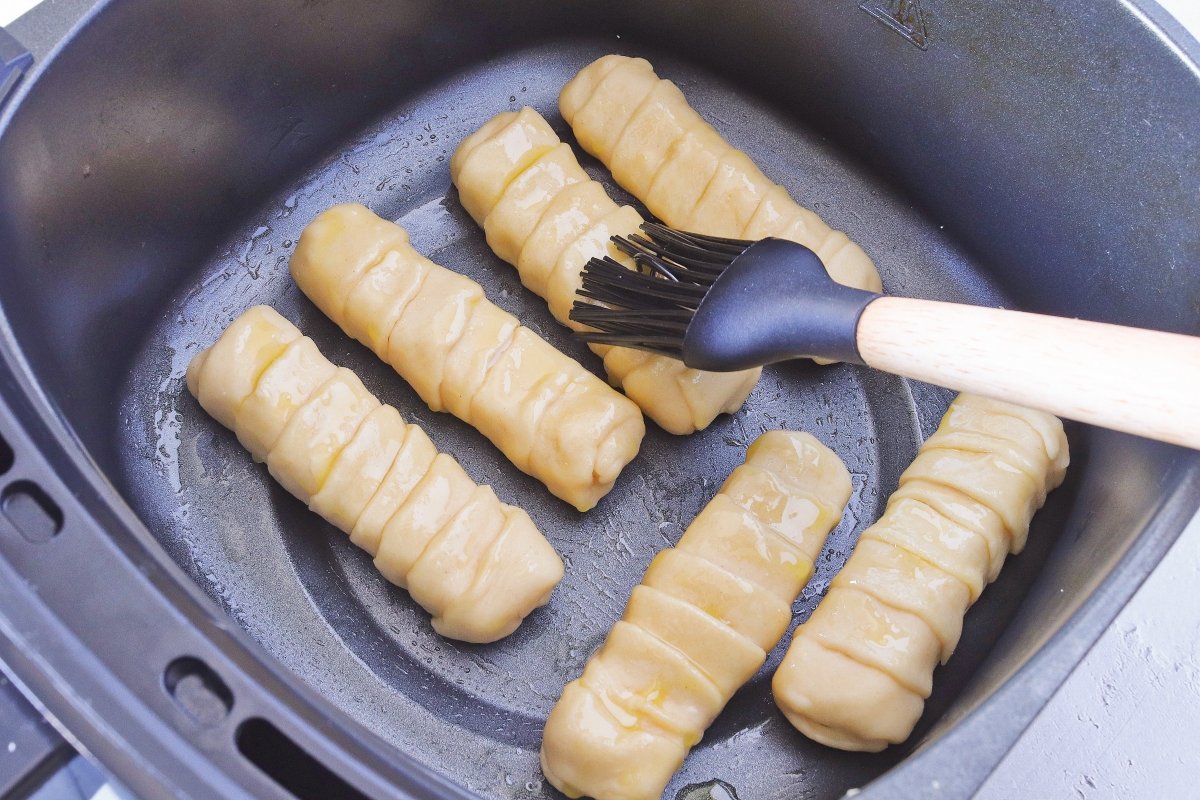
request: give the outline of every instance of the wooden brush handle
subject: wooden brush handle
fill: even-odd
[[[953,389],[993,397],[1099,426],[1200,449],[1200,338],[1028,313],[888,296],[870,302],[860,317],[856,339],[863,361],[874,368]]]

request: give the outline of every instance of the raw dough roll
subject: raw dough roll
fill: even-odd
[[[811,739],[845,750],[877,751],[908,738],[932,689],[932,673],[938,661],[947,662],[958,642],[965,613],[988,582],[995,578],[1006,555],[1023,548],[1031,519],[1049,491],[1061,484],[1070,456],[1061,423],[1054,416],[964,393],[953,402],[935,433],[922,445],[879,521],[867,529],[811,618],[797,629],[788,651],[772,682],[776,701],[793,725]]]
[[[850,474],[835,454],[808,434],[775,430],[762,436],[748,449],[746,463],[734,470],[720,491],[688,528],[676,547],[659,553],[630,597],[625,613],[578,679],[568,684],[547,722],[540,754],[546,779],[571,798],[585,795],[602,800],[656,800],[687,754],[737,689],[754,675],[789,626],[792,604],[813,572],[813,556],[838,521],[851,494]]]
[[[410,247],[406,231],[357,204],[344,204],[325,211],[305,228],[290,262],[291,273],[303,292],[348,334],[370,348],[408,381],[432,410],[449,412],[480,430],[516,467],[542,481],[554,495],[586,512],[610,490],[622,469],[637,454],[645,429],[641,413],[634,404],[486,299],[478,283],[429,261]]]
[[[525,286],[546,300],[555,319],[576,331],[583,327],[568,318],[581,282],[581,272],[590,258],[610,255],[631,267],[633,263],[609,244],[610,236],[634,234],[643,221],[635,209],[612,202],[601,184],[591,180],[578,163],[570,147],[561,142],[545,120],[531,107],[517,112],[503,112],[461,143],[451,159],[451,176],[465,208],[482,227],[495,254],[516,267]],[[674,434],[689,434],[707,427],[719,414],[736,412],[754,387],[761,369],[719,374],[686,368],[680,361],[642,351],[597,345],[591,348],[603,358],[608,377],[665,430]]]
[[[198,354],[189,365],[186,384],[205,410],[230,429],[282,485],[374,557],[376,567],[391,581],[408,589],[414,600],[433,615],[432,626],[444,636],[471,642],[491,642],[510,634],[533,609],[546,603],[564,571],[561,560],[524,511],[500,502],[489,487],[476,485],[450,456],[438,453],[422,429],[405,422],[393,407],[381,404],[349,369],[334,367],[298,329],[268,306],[255,306],[234,320],[214,345]]]
[[[783,188],[769,180],[744,153],[731,147],[690,105],[674,83],[659,78],[647,60],[608,54],[584,68],[561,90],[559,110],[573,130],[580,145],[609,168],[617,182],[644,203],[650,212],[672,228],[711,235],[754,240],[770,237],[785,238],[807,246],[819,256],[833,280],[876,293],[883,289],[877,270],[865,252],[840,231],[832,230],[818,215],[794,202]]]

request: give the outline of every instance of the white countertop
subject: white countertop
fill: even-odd
[[[37,4],[40,0],[0,0],[0,26],[6,25],[30,9]]]
[[[1200,794],[1193,784],[1200,770],[1200,676],[1200,602],[1195,600],[1196,587],[1200,585],[1200,517],[1198,513],[1175,545],[1091,651],[1046,706],[976,796],[981,800],[1021,798],[1076,800],[1174,798]],[[1200,0],[1159,0],[1160,4],[1200,39]],[[8,23],[37,4],[38,0],[0,0],[0,26]]]

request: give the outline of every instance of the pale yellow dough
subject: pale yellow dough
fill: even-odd
[[[879,521],[864,531],[856,548],[810,619],[798,628],[772,683],[777,704],[796,728],[814,740],[840,749],[876,751],[909,738],[931,691],[934,667],[950,658],[961,635],[963,616],[988,582],[995,579],[1006,556],[1023,548],[1032,517],[1050,491],[1062,482],[1069,457],[1061,423],[1054,416],[963,393],[951,404],[938,429],[921,447]]]
[[[638,451],[645,427],[638,407],[486,299],[478,283],[431,262],[413,250],[403,229],[355,203],[327,209],[305,228],[290,262],[292,275],[305,294],[349,334],[376,352],[407,380],[433,411],[448,411],[478,429],[518,468],[542,481],[552,493],[582,511],[592,508],[612,487],[619,473]]]
[[[745,154],[730,146],[690,105],[674,84],[657,76],[648,60],[608,54],[584,68],[562,89],[558,107],[582,147],[605,164],[619,183],[645,204],[649,211],[670,227],[710,235],[755,240],[768,237],[788,238],[810,248],[819,255],[831,277],[841,283],[874,292],[882,291],[879,275],[869,256],[843,233],[832,229],[811,211],[795,203],[783,188],[771,182]]]
[[[601,185],[587,177],[568,144],[561,143],[546,121],[531,108],[499,114],[459,145],[451,161],[451,176],[464,206],[484,229],[488,243],[499,257],[516,267],[524,285],[546,300],[554,318],[574,330],[582,329],[569,318],[584,267],[592,257],[612,256],[629,266],[630,262],[609,243],[610,236],[635,233],[644,220],[633,208],[613,203]],[[738,410],[758,380],[759,369],[730,373],[708,373],[688,368],[677,360],[630,349],[593,346],[593,350],[602,357],[607,374],[655,422],[672,434],[689,434],[706,427],[720,414]]]
[[[433,615],[432,626],[442,635],[471,642],[490,642],[510,634],[533,609],[545,603],[564,572],[560,558],[523,511],[500,502],[489,487],[476,485],[450,456],[438,453],[421,429],[404,421],[396,409],[380,403],[348,369],[334,367],[292,324],[267,306],[255,306],[233,321],[214,345],[198,354],[189,365],[186,384],[205,410],[231,428],[282,485],[376,558],[374,563],[388,579],[408,589],[414,600]]]
[[[676,547],[662,551],[651,564],[640,586],[634,589],[624,615],[578,679],[568,684],[547,722],[540,756],[546,779],[569,797],[589,796],[601,800],[656,800],[688,753],[737,689],[750,679],[785,632],[791,618],[791,606],[813,572],[813,560],[805,551],[819,545],[839,520],[852,491],[849,473],[835,454],[808,434],[775,430],[762,436],[749,448],[745,463],[732,472],[724,487],[691,524]],[[795,500],[801,514],[781,514]]]

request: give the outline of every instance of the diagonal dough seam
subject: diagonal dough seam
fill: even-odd
[[[233,420],[237,419],[238,414],[247,401],[257,390],[263,376],[270,367],[278,361],[293,344],[305,337],[301,337],[290,342],[270,359],[255,375],[253,387],[238,403],[232,414]],[[293,415],[299,408],[299,405],[292,410]]]
[[[673,719],[663,710],[649,705],[623,702],[621,696],[617,695],[611,702],[641,722],[649,721],[667,737],[690,747],[688,732],[681,723]],[[707,687],[717,694],[721,694],[721,690],[704,671],[696,666],[692,660],[674,646],[651,633],[641,626],[630,623],[622,619],[614,625],[627,625],[636,629],[682,660],[685,666],[697,676]],[[602,659],[594,656],[588,663],[579,681],[590,688],[592,676],[599,674],[601,684],[606,688],[621,688],[619,682],[605,665]]]
[[[850,658],[862,666],[878,671],[890,677],[901,686],[910,692],[924,699],[930,695],[923,688],[912,685],[906,678],[894,673],[883,664],[865,660],[856,653],[853,643],[842,640],[832,641],[817,635],[812,639],[826,649]],[[928,622],[918,614],[896,607],[868,592],[862,591],[858,586],[853,587],[837,587],[838,592],[857,592],[868,596],[889,610],[908,615],[918,620],[936,640],[936,633]]]
[[[496,199],[491,208],[486,211],[485,218],[505,196],[513,183],[523,174],[549,153],[553,151],[555,146],[550,146],[543,149],[532,149],[518,162],[516,167],[510,175],[505,179],[501,188],[496,194]],[[476,154],[475,149],[463,160],[463,169],[465,170],[472,156]]]
[[[484,303],[491,303],[482,295],[470,301],[470,308],[455,339],[446,349],[445,363],[450,364],[456,351],[463,342],[469,330],[471,320],[480,310]],[[447,409],[448,405],[446,397],[446,385],[448,378],[447,372],[443,370],[442,375],[437,387],[437,396],[442,409]],[[475,388],[477,394],[483,384],[482,380],[480,386]],[[510,336],[505,348],[511,343],[512,336]]]
[[[652,96],[655,86],[655,82],[650,82],[644,95],[636,101],[631,112],[627,117],[621,128],[613,139],[609,152],[615,152],[632,121],[640,110]],[[578,114],[587,108],[592,98],[607,79],[625,68],[636,64],[636,59],[619,64],[611,70],[600,80],[586,102],[580,106]]]
[[[357,528],[360,520],[387,482],[387,477],[390,473],[403,452],[412,430],[415,426],[404,419],[403,431],[405,436],[398,442],[397,453],[393,456],[386,469],[382,471],[382,477],[379,483],[359,512],[350,528],[349,535]]]
[[[411,305],[420,294],[433,270],[426,270],[420,277],[414,288],[397,315],[395,321],[385,337],[381,337],[384,344],[384,354],[376,354],[386,363],[391,365],[390,356],[390,342],[393,334],[401,324],[406,313]],[[382,265],[388,254],[395,252],[400,259],[406,255],[402,252],[397,250],[389,250],[384,252],[380,258],[371,268],[364,270],[363,274],[347,294],[347,298],[353,293],[353,289],[373,270]]]
[[[476,500],[476,496],[483,492],[490,492],[496,503],[503,507],[503,503],[495,495],[487,484],[477,486],[465,503],[450,515],[429,539],[418,556],[413,560],[408,572],[411,575],[440,542],[462,516],[472,511],[472,505]],[[487,548],[490,555],[491,549],[507,530],[502,522],[495,538],[488,542]],[[468,592],[478,575],[479,565],[478,561],[472,565],[474,571],[471,582],[468,586]],[[460,597],[468,593],[464,591]]]
[[[315,400],[321,396],[325,389],[339,379],[344,380],[343,368],[338,368],[328,379],[315,389],[305,401],[294,408],[289,416],[288,421],[282,426],[279,438],[267,454],[267,462],[276,453],[279,442],[284,440],[295,419]],[[327,467],[316,490],[309,493],[309,500],[320,492],[332,471],[335,463],[345,448],[358,432],[369,413],[358,421],[353,432],[341,445],[330,459]]]
[[[487,359],[481,379],[472,396],[468,401],[468,408],[472,408],[478,394],[487,383],[492,372],[515,343],[518,333],[523,326],[517,318],[513,317],[515,323],[503,343],[493,349]],[[461,335],[447,354],[447,361],[452,360],[456,349],[463,339]],[[439,394],[442,398],[443,406],[446,406],[444,391],[445,374],[443,374],[443,383],[439,388]],[[472,311],[472,316],[478,312],[481,304],[477,301]],[[464,326],[464,335],[470,323],[469,319]]]

